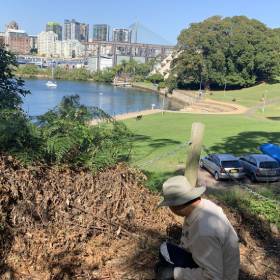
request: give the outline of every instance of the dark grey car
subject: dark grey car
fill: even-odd
[[[234,178],[236,179],[240,179],[245,177],[245,173],[239,161],[239,159],[230,154],[212,154],[200,159],[200,167],[208,170],[214,176],[216,180],[223,179],[230,179]]]
[[[244,169],[248,177],[253,181],[267,182],[270,181],[278,181],[280,178],[280,167],[278,162],[270,156],[262,154],[250,154],[252,155],[247,155],[240,157],[240,162]]]

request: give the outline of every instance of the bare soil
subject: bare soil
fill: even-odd
[[[156,206],[160,199],[158,195],[151,193],[143,186],[145,179],[144,175],[137,170],[122,164],[108,169],[95,175],[86,170],[71,170],[66,167],[58,169],[40,165],[34,167],[24,168],[14,158],[0,155],[0,279],[47,279],[91,279],[95,280],[108,279],[116,280],[121,279],[154,279],[153,268],[157,260],[158,248],[161,242],[167,238],[176,241],[180,236],[180,221],[166,209],[157,210]],[[241,257],[242,265],[240,279],[261,280],[267,279],[274,280],[279,279],[279,239],[266,232],[260,224],[256,225],[250,217],[245,217],[221,204],[239,234],[241,241]]]

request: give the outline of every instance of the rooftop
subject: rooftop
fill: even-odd
[[[237,160],[237,158],[231,154],[216,154],[216,155],[221,161],[225,160],[226,161],[233,160]]]
[[[271,157],[267,155],[263,154],[251,154],[253,155],[249,155],[251,156],[257,160],[258,161],[274,161],[276,160]]]
[[[7,29],[7,32],[14,33],[22,33],[23,34],[27,32],[25,30],[13,29]]]

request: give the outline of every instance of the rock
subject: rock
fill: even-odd
[[[279,235],[279,230],[276,224],[270,223],[270,229],[273,234],[278,235]]]

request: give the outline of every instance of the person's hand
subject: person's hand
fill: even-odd
[[[158,266],[156,270],[156,280],[173,280],[174,278],[174,268],[171,264],[170,266]]]

